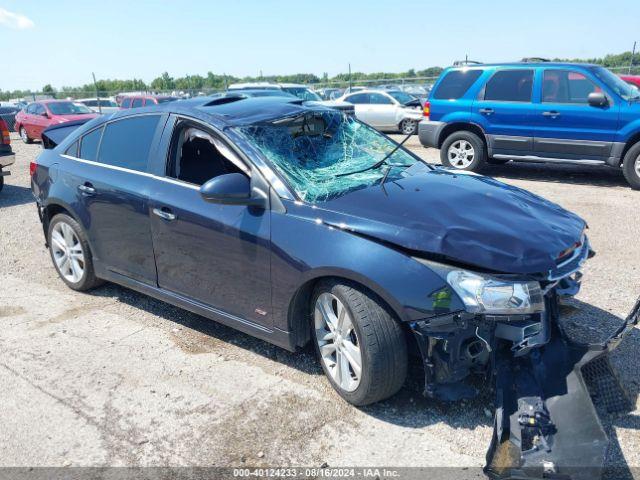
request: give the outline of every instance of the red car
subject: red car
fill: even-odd
[[[42,131],[52,125],[58,124],[70,121],[97,117],[98,115],[84,105],[78,104],[71,101],[61,100],[44,100],[31,103],[23,110],[18,113],[15,118],[15,130],[19,132],[23,142],[30,143],[35,139],[41,139]]]
[[[128,96],[124,97],[120,106],[121,110],[122,109],[136,108],[146,106],[151,106],[172,101],[176,100],[176,97],[166,96],[142,95],[137,95],[135,96]]]
[[[630,84],[640,88],[640,76],[635,75],[621,75],[620,77],[625,81]]]

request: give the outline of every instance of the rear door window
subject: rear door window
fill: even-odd
[[[80,154],[80,158],[87,160],[94,161],[96,160],[102,134],[103,128],[101,127],[83,136],[81,141]]]
[[[588,95],[602,90],[583,74],[579,72],[564,70],[545,70],[543,78],[543,84],[542,99],[543,103],[560,103],[583,104],[588,104]]]
[[[124,108],[130,108],[131,106],[131,98],[127,97],[122,102],[121,107]]]
[[[516,69],[518,70],[501,70],[496,72],[487,83],[485,87],[484,100],[493,101],[518,102],[531,102],[533,82],[533,70]]]
[[[368,104],[369,102],[369,95],[365,93],[361,94],[355,94],[345,98],[345,101],[355,104]]]
[[[97,161],[106,164],[143,172],[147,170],[147,161],[157,127],[160,119],[160,115],[143,115],[112,122],[106,125]]]
[[[153,106],[157,104],[151,99],[146,99],[144,105],[147,106]]]
[[[141,107],[143,104],[143,99],[141,98],[135,98],[132,103],[132,108],[134,108]]]
[[[441,81],[436,89],[433,93],[433,99],[439,99],[451,100],[461,98],[481,75],[482,71],[480,70],[450,70]]]

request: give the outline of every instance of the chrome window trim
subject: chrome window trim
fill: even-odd
[[[64,154],[60,154],[61,157],[71,160],[86,164],[105,168],[146,177],[189,188],[198,191],[199,187],[195,185],[175,179],[167,177],[161,177],[150,173],[126,168],[83,159]]]

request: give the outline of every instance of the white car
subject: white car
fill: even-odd
[[[93,111],[97,113],[108,114],[116,112],[119,110],[118,104],[116,103],[114,99],[100,98],[101,99],[93,98],[76,99],[74,102],[82,104],[89,108]]]
[[[400,132],[406,135],[417,132],[418,124],[423,118],[422,106],[419,100],[405,92],[393,90],[386,91],[370,89],[347,94],[337,100],[354,104],[356,118],[381,131],[392,132]]]

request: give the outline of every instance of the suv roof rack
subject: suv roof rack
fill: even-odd
[[[551,60],[546,58],[538,57],[526,57],[521,60],[522,63],[533,63],[546,62],[550,62]]]
[[[482,62],[466,59],[464,60],[457,60],[453,62],[453,66],[457,66],[472,65],[478,65],[482,64]]]

